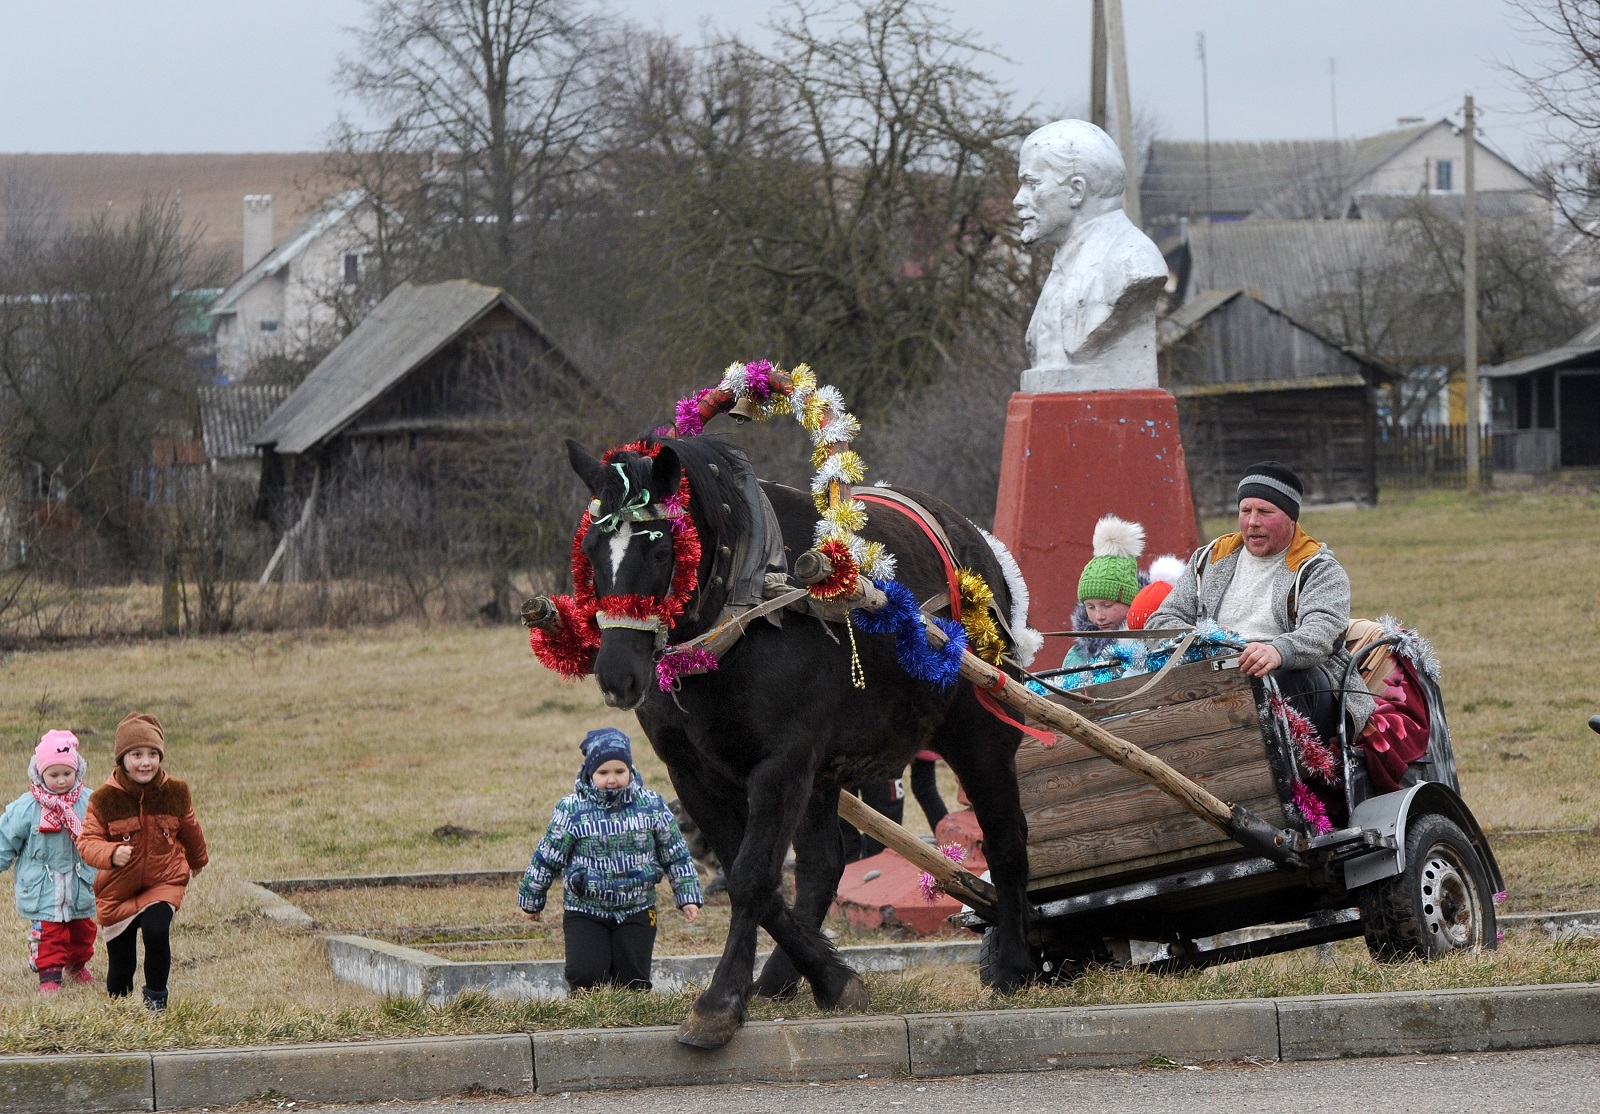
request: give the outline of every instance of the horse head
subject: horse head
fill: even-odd
[[[596,459],[575,441],[567,441],[570,465],[590,491],[589,524],[578,547],[591,573],[602,635],[593,670],[607,705],[625,709],[635,708],[644,700],[654,679],[654,660],[664,645],[676,610],[681,612],[683,600],[673,597],[688,509],[679,498],[683,470],[671,445],[649,445],[648,452],[629,447]],[[584,574],[574,563],[575,580]]]

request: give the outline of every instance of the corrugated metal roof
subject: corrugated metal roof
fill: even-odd
[[[1150,144],[1146,168],[1140,181],[1142,210],[1148,216],[1214,212],[1263,213],[1267,216],[1343,215],[1329,209],[1367,175],[1440,123],[1436,122],[1349,140],[1263,141],[1214,141],[1208,145],[1202,142],[1155,140]]]
[[[201,387],[199,395],[202,437],[208,459],[219,461],[256,457],[257,451],[249,437],[291,393],[289,385],[238,383],[226,385]]]
[[[1512,377],[1578,362],[1587,358],[1600,354],[1600,343],[1566,345],[1497,365],[1481,368],[1479,374],[1487,378]]]
[[[1190,260],[1187,288],[1192,291],[1247,289],[1271,306],[1296,314],[1323,299],[1349,290],[1360,272],[1384,266],[1391,251],[1389,244],[1391,226],[1386,222],[1339,220],[1256,220],[1219,223],[1201,223],[1190,226],[1188,245]]]
[[[314,370],[251,437],[252,445],[274,447],[278,453],[299,454],[325,440],[357,417],[372,402],[495,306],[503,305],[537,333],[544,335],[535,320],[502,290],[464,279],[426,285],[403,284],[390,293]]]
[[[1203,290],[1157,322],[1161,346],[1169,345],[1180,339],[1205,317],[1244,292],[1240,289]]]

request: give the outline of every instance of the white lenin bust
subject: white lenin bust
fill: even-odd
[[[1026,334],[1031,367],[1022,374],[1023,392],[1069,392],[1157,388],[1155,308],[1168,276],[1165,260],[1153,242],[1127,218],[1122,208],[1126,170],[1118,147],[1104,130],[1084,120],[1063,120],[1038,128],[1022,144],[1019,172],[1020,187],[1014,199],[1025,245],[1054,248],[1054,260]]]

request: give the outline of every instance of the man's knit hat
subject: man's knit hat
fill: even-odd
[[[596,769],[605,763],[614,760],[620,760],[632,768],[631,743],[628,736],[617,728],[606,727],[590,731],[579,745],[584,757],[580,778],[585,784],[591,782]]]
[[[114,739],[114,760],[118,765],[128,752],[139,747],[149,747],[161,753],[164,761],[165,745],[164,729],[156,717],[148,713],[134,712],[126,716],[118,725]]]
[[[1137,560],[1143,551],[1145,533],[1142,526],[1108,514],[1097,523],[1093,535],[1093,557],[1085,567],[1080,578],[1078,593],[1079,600],[1100,599],[1129,604],[1139,590]]]
[[[1276,461],[1267,461],[1252,465],[1238,484],[1237,499],[1242,502],[1245,498],[1257,498],[1267,501],[1282,510],[1294,521],[1298,521],[1304,490],[1301,480],[1290,468]]]
[[[73,732],[59,729],[46,732],[41,738],[34,752],[34,766],[41,775],[52,766],[69,766],[75,771],[79,770],[79,741]]]

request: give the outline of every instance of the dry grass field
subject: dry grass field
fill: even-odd
[[[564,684],[537,667],[518,628],[445,625],[91,645],[0,657],[0,791],[21,794],[28,753],[41,730],[65,725],[80,733],[95,781],[106,774],[115,722],[135,707],[157,713],[169,729],[169,769],[192,783],[215,863],[196,883],[177,921],[174,1009],[158,1020],[88,989],[40,1004],[25,966],[24,922],[0,918],[0,1050],[109,1049],[676,1020],[685,1000],[601,994],[566,1003],[511,1006],[470,997],[439,1011],[383,1001],[332,979],[318,937],[281,930],[254,913],[232,880],[427,870],[521,868],[555,801],[570,788],[582,732],[598,725],[635,726],[601,704],[591,686]],[[1358,615],[1393,612],[1437,643],[1466,798],[1490,830],[1584,829],[1547,835],[1507,835],[1496,840],[1515,910],[1600,907],[1600,785],[1591,775],[1600,744],[1584,722],[1600,705],[1593,654],[1600,645],[1600,497],[1416,495],[1370,511],[1309,511],[1305,527],[1334,547],[1353,575]],[[1068,987],[1030,991],[1017,1006],[1600,978],[1600,947],[1511,937],[1501,954],[1381,968],[1350,944],[1329,964],[1301,954],[1180,977],[1103,972]],[[305,896],[307,908],[341,930],[516,924],[513,894],[480,886],[448,890]],[[974,1008],[988,1001],[968,971],[874,978],[877,1009]],[[718,950],[722,914],[713,909],[712,927],[663,939],[675,951]],[[558,954],[558,926],[524,931],[530,954]],[[644,745],[636,758],[647,784],[666,789],[664,771]],[[804,1005],[762,1006],[759,1016],[800,1016]],[[473,832],[465,838],[434,834],[447,824]]]

